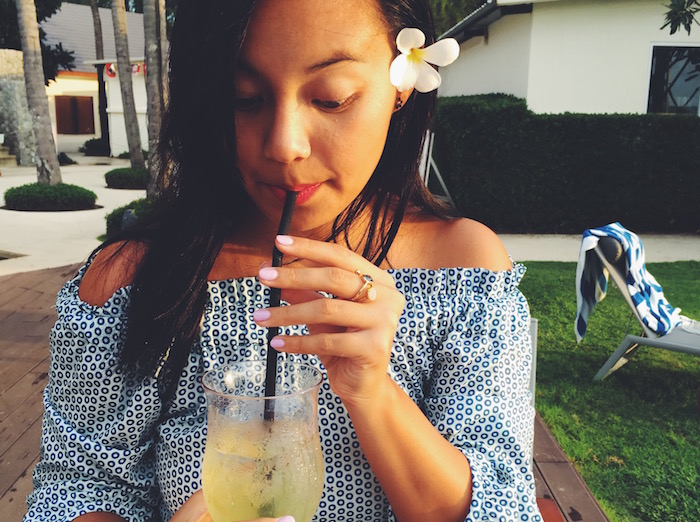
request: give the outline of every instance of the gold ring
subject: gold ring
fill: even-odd
[[[373,301],[376,299],[377,295],[376,289],[373,288],[373,280],[371,276],[364,274],[358,269],[354,273],[358,275],[362,280],[363,285],[360,289],[350,300],[354,302],[360,301],[365,298],[369,301]]]

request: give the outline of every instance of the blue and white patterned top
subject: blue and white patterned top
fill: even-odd
[[[29,497],[26,521],[66,521],[90,511],[111,511],[130,521],[167,520],[201,484],[201,464],[206,440],[206,406],[200,376],[217,363],[265,358],[265,330],[254,323],[252,313],[267,303],[269,290],[252,277],[211,282],[199,343],[192,351],[168,411],[162,411],[155,378],[136,381],[127,377],[118,367],[117,355],[126,323],[130,287],[120,289],[100,308],[79,300],[78,287],[86,267],[59,292],[57,303],[58,320],[52,331],[49,381],[45,391],[41,459],[34,472],[34,490]],[[407,302],[394,340],[389,373],[420,407],[435,427],[469,459],[473,476],[473,496],[468,521],[542,521],[536,506],[531,462],[534,414],[529,395],[530,360],[529,313],[527,302],[517,287],[526,268],[517,264],[511,271],[495,272],[484,269],[403,269],[390,271]],[[368,522],[394,520],[390,506],[362,452],[344,406],[325,380],[319,394],[319,422],[326,467],[323,497],[314,521]],[[316,356],[286,355],[292,360],[322,368]],[[236,342],[252,343],[253,349],[235,350]],[[304,333],[302,327],[286,329],[285,333]]]

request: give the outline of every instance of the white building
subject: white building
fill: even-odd
[[[99,8],[102,30],[105,61],[96,63],[95,40],[93,22],[90,6],[74,4],[64,2],[56,13],[42,23],[48,42],[54,45],[61,43],[64,48],[75,53],[75,69],[71,71],[59,71],[56,80],[51,82],[47,88],[49,106],[58,152],[75,152],[86,140],[101,136],[98,106],[98,88],[96,67],[105,67],[111,71],[116,69],[116,54],[114,40],[114,32],[110,9]],[[132,64],[132,73],[134,97],[139,124],[142,149],[148,149],[148,139],[146,121],[147,102],[143,66],[144,43],[143,14],[127,12],[127,31]],[[128,151],[118,77],[105,74],[110,141],[112,156]]]
[[[525,99],[530,109],[537,113],[611,113],[684,112],[698,114],[700,86],[700,26],[695,25],[690,36],[682,29],[672,36],[668,28],[662,29],[669,0],[494,0],[490,0],[442,36],[452,36],[460,42],[461,54],[457,62],[441,71],[443,80],[440,96],[505,93]]]

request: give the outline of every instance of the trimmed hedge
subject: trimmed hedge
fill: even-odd
[[[61,166],[67,166],[72,165],[77,163],[64,152],[60,152],[57,157],[59,162],[60,167]]]
[[[462,214],[483,222],[498,232],[531,233],[581,233],[585,229],[618,221],[631,230],[646,233],[700,233],[700,118],[680,115],[599,115],[577,114],[537,115],[528,110],[524,101],[507,95],[485,95],[466,97],[440,98],[433,128],[436,134],[433,155],[453,199]]]
[[[86,141],[83,146],[79,148],[79,151],[83,153],[86,156],[109,156],[110,151],[108,142],[100,138],[94,138]]]
[[[118,168],[107,172],[105,175],[105,180],[108,187],[116,189],[146,189],[148,183],[149,173],[147,169]]]
[[[129,210],[133,212],[133,217],[137,221],[146,217],[153,211],[153,203],[150,199],[143,198],[131,202],[126,205],[117,208],[111,212],[106,217],[106,233],[108,237],[122,231],[122,225],[127,221],[131,221],[131,215],[125,219],[124,213]]]
[[[6,191],[4,195],[6,208],[11,210],[34,211],[55,211],[82,210],[94,208],[97,195],[91,191],[79,186],[62,183],[55,185],[32,183],[11,188]]]
[[[117,158],[122,159],[130,159],[130,154],[128,151],[124,151],[116,156]],[[142,153],[144,160],[148,160],[148,151],[143,149],[142,148]]]

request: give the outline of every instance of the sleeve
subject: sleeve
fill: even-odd
[[[529,389],[531,350],[529,330],[530,317],[527,302],[516,286],[525,268],[517,264],[513,271],[495,273],[486,271],[482,284],[463,293],[452,305],[455,310],[439,345],[435,347],[434,367],[422,407],[427,417],[448,440],[462,451],[470,463],[472,474],[472,500],[467,521],[542,521],[536,504],[534,481],[531,465],[534,428],[534,410]]]
[[[119,368],[117,359],[125,325],[129,289],[118,290],[103,307],[93,307],[79,300],[75,280],[66,284],[57,301],[58,319],[51,332],[49,381],[43,395],[45,410],[43,414],[40,459],[33,473],[34,489],[27,500],[28,508],[24,521],[60,522],[69,521],[85,513],[97,511],[113,512],[129,521],[145,521],[158,519],[158,497],[153,470],[154,428],[160,413],[157,390],[152,378],[138,381],[128,378]]]

